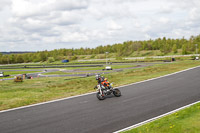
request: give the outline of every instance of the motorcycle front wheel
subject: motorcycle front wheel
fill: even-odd
[[[101,92],[97,92],[97,94],[96,95],[99,100],[104,100],[105,99],[105,95],[103,96],[99,93]]]
[[[121,96],[121,91],[118,89],[114,89],[113,92],[114,96],[119,97]]]

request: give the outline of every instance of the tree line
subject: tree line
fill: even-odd
[[[192,36],[188,39],[183,38],[179,39],[173,39],[164,37],[153,40],[152,39],[148,40],[140,41],[128,41],[121,43],[115,43],[117,44],[103,46],[101,45],[95,48],[91,48],[67,49],[57,49],[50,51],[44,50],[46,51],[39,51],[35,53],[14,54],[4,55],[0,52],[0,64],[8,64],[19,63],[38,62],[42,62],[46,61],[51,62],[58,61],[64,59],[75,60],[77,59],[79,55],[88,55],[105,54],[105,52],[114,53],[116,53],[117,58],[118,57],[123,57],[131,55],[134,52],[138,52],[144,50],[160,50],[163,55],[165,55],[171,52],[176,53],[178,52],[178,49],[182,49],[182,54],[185,55],[185,54],[200,53],[200,35],[196,36]]]

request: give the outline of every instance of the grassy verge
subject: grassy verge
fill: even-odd
[[[97,84],[95,79],[92,77],[72,79],[70,80],[65,77],[58,77],[54,78],[35,78],[31,80],[25,80],[21,83],[15,83],[12,81],[0,81],[0,110],[2,110],[22,106],[42,102],[60,98],[67,97],[94,91],[93,87]],[[179,62],[162,64],[151,66],[144,68],[140,68],[128,70],[125,70],[121,72],[107,74],[103,75],[108,78],[110,82],[116,83],[115,86],[118,86],[131,83],[140,81],[156,77],[171,73],[192,67],[200,65],[200,61],[181,61]]]
[[[42,72],[40,71],[6,71],[5,70],[4,75],[15,75],[22,74],[31,73]]]
[[[149,123],[137,128],[124,132],[125,133],[164,133],[199,133],[200,131],[200,103],[199,103],[190,107],[177,112],[170,115],[162,118],[153,122]]]
[[[0,79],[2,79],[13,78],[15,76],[10,76],[6,77],[0,77]]]
[[[6,71],[5,70],[4,75],[11,75],[7,77],[0,77],[0,79],[13,78],[15,76],[19,74],[23,74],[32,73],[41,72],[39,71]]]
[[[116,69],[125,68],[135,67],[137,65],[123,65],[119,64],[121,65],[107,65],[112,67],[112,69]],[[97,67],[85,68],[81,70],[101,70],[105,68],[106,66],[106,65],[103,67]]]
[[[74,72],[64,72],[60,71],[52,72],[43,73],[42,75],[67,75],[80,74],[95,74],[109,72],[113,72],[111,70],[107,70],[103,71],[99,70],[100,71],[88,72],[78,72],[80,71]]]
[[[47,72],[42,74],[45,75],[59,75],[74,74],[86,74],[91,73],[106,72],[110,72],[110,70],[103,70],[105,71],[101,70],[105,68],[106,67],[96,67],[84,68],[86,67],[80,69],[80,71],[68,72],[57,71],[55,72]],[[136,67],[136,65],[113,65],[112,68],[113,69],[128,68],[132,67]],[[90,70],[100,70],[98,71],[90,72]],[[71,70],[69,69],[61,69],[64,70]],[[81,71],[85,71],[86,72],[81,72]]]
[[[79,71],[75,72],[67,72],[57,71],[55,72],[49,72],[41,74],[43,75],[65,75],[78,74],[86,74],[91,73],[89,74],[93,73],[97,73],[100,71],[96,72],[77,72]],[[106,72],[106,71],[105,70],[105,72]]]

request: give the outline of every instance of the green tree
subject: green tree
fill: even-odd
[[[25,63],[31,62],[30,61],[30,59],[32,54],[24,54],[23,58]]]
[[[16,56],[14,54],[10,54],[12,55],[9,55],[9,62],[10,64],[15,63],[16,63]]]
[[[182,55],[188,54],[187,53],[186,45],[183,45],[182,48]]]
[[[172,50],[175,54],[176,53],[179,51],[177,51],[177,47],[176,44],[174,44]]]
[[[45,52],[40,52],[38,56],[40,57],[38,57],[40,61],[44,61],[43,62],[47,60],[47,56],[46,56]]]
[[[8,62],[7,58],[4,54],[1,58],[1,64],[7,64]]]
[[[17,54],[16,59],[16,63],[24,63],[24,60],[22,55],[21,54]]]

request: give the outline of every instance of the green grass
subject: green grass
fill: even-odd
[[[42,67],[44,65],[52,65],[56,64],[63,65],[73,65],[79,63],[89,63],[87,64],[95,63],[106,62],[106,58],[105,54],[96,54],[92,55],[77,55],[78,59],[76,60],[70,60],[70,62],[66,63],[62,63],[61,60],[56,61],[51,63],[46,62],[48,61],[43,62],[39,62],[35,63],[34,62],[19,64],[14,64],[4,65],[0,66],[0,70],[1,69],[9,67],[22,67],[26,66],[30,67],[38,67],[38,66]],[[176,55],[182,55],[182,50],[180,49],[179,48],[177,53],[175,53],[171,52],[166,54],[163,53],[159,50],[149,50],[135,51],[130,55],[125,57],[124,55],[122,58],[131,57],[141,57],[158,56]],[[115,53],[109,53],[107,56],[107,58],[112,58],[111,61],[111,62],[115,62],[120,60],[117,60],[115,58],[119,56]],[[103,60],[97,61],[88,61],[78,62],[78,60],[89,60],[92,59],[105,59],[102,61]],[[62,58],[68,59],[70,58],[66,56]],[[121,61],[125,61],[123,60],[121,60]],[[135,61],[134,59],[133,61]]]
[[[0,79],[12,78],[13,78],[13,76],[10,76],[6,77],[0,77]]]
[[[134,67],[137,65],[123,65],[119,64],[121,65],[106,65],[109,66],[110,66],[114,69],[127,68]],[[105,68],[106,66],[105,64],[103,67],[85,67],[81,70],[101,70]]]
[[[71,96],[84,93],[87,92],[94,91],[90,88],[85,88],[80,85],[86,85],[80,79],[68,80],[70,78],[35,78],[31,80],[24,80],[24,82],[20,83],[16,83],[12,81],[1,81],[0,84],[0,101],[1,105],[0,106],[0,110],[5,109],[17,107],[36,103],[55,99],[65,97]],[[89,79],[92,81],[93,78]],[[80,84],[77,83],[81,82],[80,83]]]
[[[180,55],[182,54],[182,50],[180,49],[179,48],[177,53],[175,53],[171,52],[166,54],[163,53],[159,50],[149,50],[135,51],[130,55],[128,56],[131,57],[135,57],[150,56],[156,56],[171,55]],[[104,59],[106,58],[106,55],[104,54],[95,54],[91,55],[76,55],[78,58],[78,60],[82,60],[97,59]],[[109,58],[116,58],[118,56],[117,53],[109,53],[107,56]],[[69,60],[71,61],[67,64],[70,64],[76,62],[76,59],[75,61]],[[61,61],[56,61],[53,63],[57,64],[62,62]],[[65,59],[69,59],[71,58],[66,56]]]
[[[96,72],[79,72],[79,71],[69,72],[55,71],[57,72],[51,72],[43,73],[43,75],[60,75],[75,74],[81,74],[94,73],[98,73]],[[106,68],[104,67],[82,67],[84,68],[79,67],[81,68],[76,68],[74,69],[80,69],[80,71],[84,71],[93,70],[100,70],[97,72],[101,71],[99,72],[110,72],[110,70],[108,70],[102,71],[102,69]],[[127,68],[134,67],[137,65],[108,65],[110,66],[114,69]],[[69,68],[71,69],[61,69],[64,70],[73,70],[74,68]]]
[[[13,75],[24,74],[31,73],[42,72],[40,71],[6,71],[5,70],[4,75]]]
[[[41,71],[4,71],[4,75],[11,75],[7,77],[0,77],[0,79],[13,78],[13,76],[20,74],[34,73],[39,72]]]
[[[81,68],[82,67],[78,68],[75,68],[76,69],[80,69],[80,71],[96,70],[100,70],[97,72],[81,72],[77,71],[71,72],[64,72],[60,71],[52,72],[43,73],[43,75],[60,75],[75,74],[86,74],[91,73],[106,72],[110,72],[110,70],[108,70],[102,71],[102,69],[106,68],[104,67],[85,67]],[[108,65],[110,66],[114,69],[127,68],[134,67],[137,65]],[[70,68],[68,69],[61,69],[64,70],[73,70],[74,68]]]
[[[200,103],[199,103],[192,106],[177,112],[152,122],[139,127],[125,132],[123,133],[199,133],[200,131]]]
[[[43,73],[42,75],[66,75],[79,74],[87,74],[98,73],[102,72],[100,73],[108,72],[112,72],[109,70],[101,71],[100,69],[100,71],[90,72],[77,72],[79,71],[75,72],[64,72],[60,71],[54,72]]]
[[[32,104],[51,100],[66,97],[82,94],[95,91],[93,88],[97,83],[93,75],[92,77],[72,79],[70,81],[67,77],[41,78],[28,79],[21,83],[16,83],[12,81],[0,81],[0,110],[8,109]],[[171,73],[192,67],[200,65],[200,61],[182,61],[178,62],[165,64],[162,64],[151,66],[144,68],[140,68],[128,70],[125,70],[121,72],[106,74],[103,76],[107,77],[110,82],[115,82],[114,86],[118,86],[131,83],[140,81],[156,77]]]
[[[68,73],[60,71],[55,71],[57,72],[50,72],[44,73],[41,75],[67,75]]]
[[[111,66],[113,68],[111,69],[116,69],[125,68],[136,67],[136,65],[107,65],[107,66]],[[100,67],[88,68],[83,69],[85,70],[101,70],[105,68],[106,66],[106,65],[103,66],[105,67]]]

